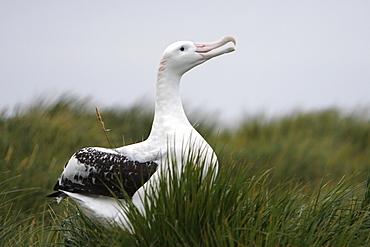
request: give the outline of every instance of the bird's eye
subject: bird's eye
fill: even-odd
[[[180,48],[180,51],[184,51],[185,49],[184,45],[183,47],[182,45]]]

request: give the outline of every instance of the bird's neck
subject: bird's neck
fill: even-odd
[[[149,138],[166,138],[166,135],[171,135],[179,129],[182,129],[191,126],[185,114],[182,103],[179,90],[180,85],[181,75],[172,72],[168,70],[164,67],[164,62],[161,62],[161,65],[159,69],[156,87],[156,93],[155,110],[154,119],[151,132]]]

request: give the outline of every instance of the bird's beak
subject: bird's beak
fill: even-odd
[[[194,42],[194,44],[197,48],[196,52],[200,54],[206,60],[210,59],[217,56],[227,53],[235,51],[235,47],[229,47],[213,52],[209,52],[224,45],[230,42],[231,42],[235,45],[236,45],[236,41],[233,37],[229,36],[226,36],[216,41],[204,43],[198,42]]]

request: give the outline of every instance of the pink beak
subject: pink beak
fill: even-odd
[[[203,58],[207,60],[220,55],[231,52],[235,51],[235,47],[228,47],[224,49],[215,52],[209,53],[207,53],[226,44],[230,42],[231,42],[235,45],[236,45],[236,41],[233,37],[229,36],[226,36],[216,41],[204,43],[198,42],[194,42],[194,44],[197,48],[196,52],[203,56]]]

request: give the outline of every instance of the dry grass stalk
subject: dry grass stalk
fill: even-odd
[[[107,133],[108,131],[109,133],[110,129],[106,129],[105,126],[104,122],[98,109],[98,107],[95,107],[96,112],[97,116],[97,118],[101,126],[107,140],[109,144],[110,148],[112,148],[112,145]]]

